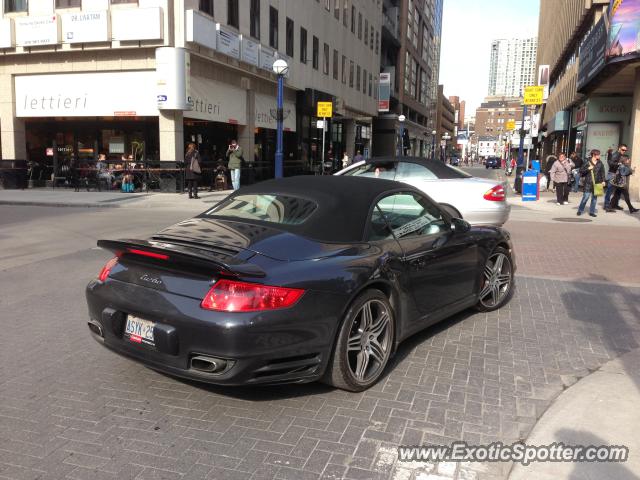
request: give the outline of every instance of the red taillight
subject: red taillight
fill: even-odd
[[[485,200],[494,201],[504,201],[506,198],[505,188],[501,185],[497,185],[492,188],[485,193],[483,197]]]
[[[165,254],[162,254],[143,250],[128,248],[127,252],[132,254],[144,256],[152,258],[164,260],[168,260],[169,256]]]
[[[232,312],[245,312],[286,308],[295,304],[303,294],[305,290],[240,282],[229,280],[219,280],[212,287],[206,295],[201,303],[202,308],[210,310]]]
[[[118,257],[115,257],[111,259],[104,265],[98,276],[98,280],[103,283],[107,278],[109,276],[110,272],[117,263],[118,261]]]

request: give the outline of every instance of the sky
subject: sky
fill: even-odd
[[[444,0],[439,83],[444,85],[444,96],[456,95],[466,102],[466,117],[473,115],[487,93],[488,85],[491,41],[495,39],[508,38],[521,38],[537,36],[539,9],[539,0]]]

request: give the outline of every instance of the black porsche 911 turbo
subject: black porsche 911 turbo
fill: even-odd
[[[472,227],[462,219],[452,218],[421,191],[400,182],[349,176],[309,176],[272,180],[239,189],[208,211],[170,227],[145,240],[99,240],[98,245],[116,254],[86,288],[91,333],[105,346],[163,372],[205,382],[230,385],[322,381],[343,389],[360,392],[374,384],[380,377],[398,344],[409,336],[442,319],[472,306],[485,311],[496,309],[508,302],[514,287],[515,256],[508,231],[497,227]]]

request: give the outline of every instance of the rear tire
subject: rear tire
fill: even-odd
[[[393,311],[388,298],[379,290],[372,289],[366,291],[357,298],[348,309],[343,320],[337,337],[332,356],[322,381],[337,388],[354,392],[366,390],[377,382],[387,366],[393,346],[395,331],[395,321]]]
[[[496,310],[508,303],[512,296],[515,288],[515,284],[513,264],[509,251],[502,247],[497,247],[487,258],[482,274],[482,279],[478,301],[475,307],[477,310],[485,312]]]

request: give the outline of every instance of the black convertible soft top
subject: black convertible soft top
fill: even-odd
[[[405,190],[417,192],[413,187],[396,181],[353,176],[297,176],[280,179],[268,180],[242,188],[233,193],[229,198],[239,195],[252,194],[278,194],[307,199],[316,203],[317,208],[305,222],[297,225],[269,224],[270,227],[286,230],[305,237],[323,242],[340,242],[349,243],[362,241],[372,204],[382,194],[389,191]],[[215,217],[215,212],[210,213]]]

